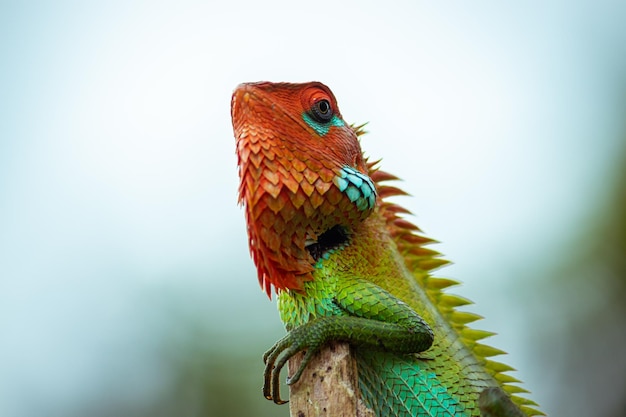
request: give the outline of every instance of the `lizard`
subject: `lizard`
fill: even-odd
[[[467,299],[448,293],[445,288],[458,284],[456,280],[434,277],[431,272],[447,263],[436,250],[426,247],[434,242],[406,218],[409,212],[387,198],[406,193],[386,182],[398,179],[379,168],[380,161],[371,162],[361,151],[360,140],[365,126],[348,125],[343,119],[332,91],[320,82],[298,83],[257,82],[239,84],[231,97],[231,112],[240,181],[238,202],[244,207],[250,252],[257,269],[259,283],[270,299],[275,291],[280,317],[288,332],[263,355],[265,365],[263,391],[265,398],[279,404],[285,403],[280,394],[280,374],[287,361],[300,351],[306,351],[297,371],[287,379],[288,384],[296,383],[315,352],[331,341],[347,342],[354,348],[361,399],[376,416],[464,416],[505,417],[543,415],[536,403],[524,396],[527,392],[509,372],[514,369],[490,358],[504,352],[479,341],[495,333],[474,329],[468,325],[482,317],[458,308],[470,303]]]

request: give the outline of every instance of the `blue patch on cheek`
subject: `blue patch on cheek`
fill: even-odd
[[[354,203],[360,211],[370,210],[373,209],[376,203],[376,190],[373,182],[368,176],[349,166],[342,167],[340,175],[334,178],[334,184],[348,197],[350,201]]]
[[[316,121],[312,118],[306,112],[302,114],[302,119],[321,136],[325,136],[329,131],[331,126],[341,127],[345,126],[345,122],[340,118],[338,116],[334,115],[331,120],[325,123],[321,123]]]

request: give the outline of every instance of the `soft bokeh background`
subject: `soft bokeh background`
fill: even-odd
[[[272,405],[261,397],[262,352],[284,333],[273,304],[261,293],[247,249],[243,214],[236,204],[237,177],[229,110],[231,90],[242,81],[325,81],[335,92],[346,120],[370,123],[362,146],[372,158],[383,158],[383,167],[403,178],[412,198],[401,199],[427,234],[443,242],[436,247],[456,263],[439,273],[465,282],[454,291],[477,302],[470,310],[488,317],[479,326],[500,333],[490,342],[511,353],[506,358],[545,411],[554,416],[626,416],[625,302],[626,292],[626,4],[620,1],[476,2],[223,2],[217,3],[99,2],[1,3],[0,8],[0,413],[1,417],[70,416],[288,416],[288,408]]]

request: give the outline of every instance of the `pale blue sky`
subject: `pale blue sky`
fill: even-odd
[[[0,415],[31,416],[42,410],[64,410],[95,395],[128,368],[147,398],[161,388],[150,351],[163,328],[161,313],[151,300],[169,295],[206,319],[219,335],[281,330],[275,308],[260,291],[247,250],[243,214],[236,204],[237,177],[229,110],[231,90],[241,81],[321,81],[332,87],[347,122],[370,122],[362,146],[371,158],[383,158],[382,167],[404,179],[402,186],[414,197],[402,199],[426,234],[442,242],[437,248],[456,264],[440,272],[465,282],[455,292],[476,301],[475,311],[488,317],[481,327],[500,333],[492,342],[510,352],[508,359],[545,409],[551,411],[549,388],[541,384],[540,369],[533,369],[526,344],[533,327],[524,321],[524,309],[533,303],[532,292],[523,291],[549,272],[562,247],[608,191],[605,185],[624,148],[622,130],[625,111],[626,31],[622,28],[626,7],[618,2],[531,1],[516,5],[493,1],[438,3],[403,1],[383,6],[383,2],[300,3],[268,2],[172,3],[30,3],[0,6],[0,334]]]

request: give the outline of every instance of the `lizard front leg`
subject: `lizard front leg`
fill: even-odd
[[[306,353],[296,373],[288,379],[288,385],[297,382],[306,366],[314,354],[326,343],[332,340],[347,342],[355,346],[401,353],[417,353],[428,349],[432,344],[434,336],[428,324],[413,310],[409,306],[380,287],[364,279],[354,278],[344,280],[339,284],[333,301],[338,308],[346,314],[316,318],[292,330],[269,349],[263,356],[265,365],[263,393],[266,398],[282,405],[285,401],[280,398],[279,376],[282,369],[288,360],[298,352],[306,349]]]

